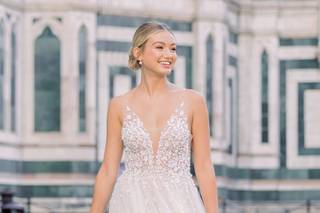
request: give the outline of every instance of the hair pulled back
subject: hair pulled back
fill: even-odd
[[[132,41],[132,45],[129,51],[128,67],[132,70],[134,71],[140,69],[141,67],[138,60],[134,55],[133,53],[133,49],[137,47],[142,49],[143,51],[145,44],[151,35],[158,32],[163,31],[167,31],[171,33],[173,32],[170,29],[166,24],[158,22],[146,22],[138,27],[134,34]]]

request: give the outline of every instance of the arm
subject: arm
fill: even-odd
[[[120,112],[121,107],[118,100],[112,99],[109,104],[107,116],[107,134],[105,150],[104,154],[104,158],[101,166],[96,177],[94,189],[93,201],[90,213],[101,213],[105,212],[106,206],[110,199],[117,176],[123,148],[121,140],[121,123],[120,119],[121,111]]]
[[[206,104],[204,100],[201,96],[197,94],[194,98],[193,103],[192,129],[193,137],[193,142],[192,146],[193,152],[193,159],[196,176],[198,181],[200,190],[204,203],[205,208],[207,213],[218,213],[218,200],[216,180],[212,162],[210,158],[210,147],[209,143],[210,139],[209,134],[209,125],[208,114]]]

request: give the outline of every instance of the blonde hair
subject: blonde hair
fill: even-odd
[[[167,31],[173,34],[169,27],[166,24],[158,22],[146,22],[138,27],[134,34],[132,41],[132,45],[129,51],[128,67],[133,71],[137,70],[142,67],[141,66],[136,58],[133,53],[133,49],[136,47],[143,49],[145,45],[151,34],[153,34],[162,31]]]

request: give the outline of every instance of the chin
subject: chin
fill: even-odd
[[[163,74],[167,76],[171,74],[172,70],[171,68],[170,70],[166,70],[161,72],[161,74]]]
[[[159,69],[157,72],[158,74],[162,76],[166,76],[170,75],[173,70],[174,69]]]

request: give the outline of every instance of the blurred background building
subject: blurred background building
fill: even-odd
[[[320,1],[315,0],[141,0],[0,0],[0,190],[11,189],[25,203],[25,198],[30,197],[32,212],[49,212],[53,210],[64,212],[88,211],[94,177],[103,155],[105,141],[106,113],[108,103],[111,98],[127,91],[138,83],[140,76],[127,68],[128,51],[135,28],[145,21],[155,20],[167,23],[175,33],[178,43],[178,59],[175,70],[168,78],[179,86],[196,89],[206,98],[210,116],[212,157],[215,166],[221,200],[221,212],[282,212],[306,204],[302,209],[294,212],[305,212],[309,203],[315,213],[320,211],[315,205],[320,199],[320,71],[319,67]]]

